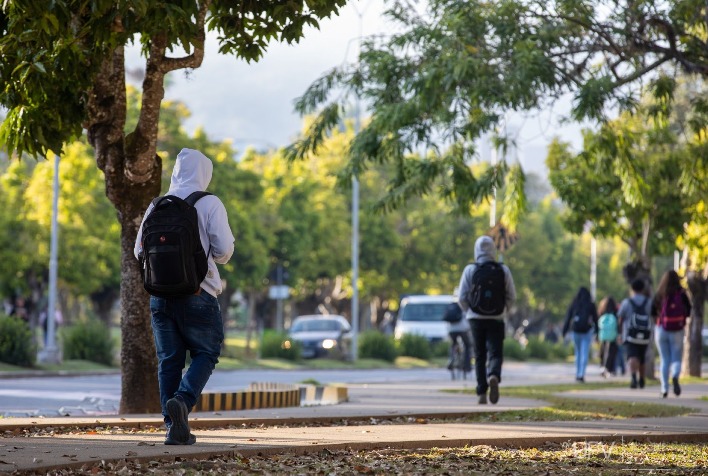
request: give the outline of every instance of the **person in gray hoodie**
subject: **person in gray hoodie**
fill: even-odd
[[[222,291],[222,282],[216,264],[226,264],[234,252],[234,237],[229,226],[227,212],[221,200],[213,195],[206,195],[196,202],[200,240],[205,252],[209,249],[207,274],[196,294],[184,297],[167,298],[150,296],[153,331],[158,361],[158,376],[162,411],[167,430],[165,445],[190,445],[196,443],[196,439],[189,429],[188,415],[200,396],[218,361],[224,337],[222,319],[217,297]],[[212,178],[213,165],[210,159],[199,151],[185,148],[178,154],[171,178],[170,187],[166,195],[172,195],[184,199],[196,191],[205,191]],[[142,251],[142,222],[133,250],[137,259]],[[186,372],[182,375],[188,351],[192,360]],[[143,222],[153,209],[152,202],[144,214]]]
[[[476,239],[474,251],[475,262],[467,265],[463,271],[459,285],[458,303],[465,313],[472,331],[475,358],[476,390],[480,404],[487,404],[487,391],[489,391],[489,400],[492,404],[496,404],[499,398],[499,385],[501,381],[503,358],[503,342],[505,335],[505,317],[515,303],[516,293],[512,275],[508,267],[500,263],[504,273],[504,308],[499,314],[491,315],[483,315],[472,310],[467,300],[468,295],[473,283],[473,276],[479,265],[492,261],[496,261],[496,247],[491,237],[484,235]]]

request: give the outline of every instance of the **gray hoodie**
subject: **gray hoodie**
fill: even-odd
[[[216,263],[223,264],[228,262],[234,251],[234,237],[229,226],[227,213],[223,204],[219,198],[213,195],[209,195],[200,199],[195,206],[198,214],[201,243],[206,253],[211,252],[208,256],[208,273],[200,286],[211,295],[216,296],[222,292],[222,284]],[[173,195],[183,199],[196,191],[205,191],[212,178],[213,165],[210,159],[197,150],[183,148],[178,155],[172,175],[170,187],[166,195]],[[134,247],[134,254],[136,259],[141,251],[142,231],[142,221]],[[152,202],[143,216],[143,222],[153,208]]]
[[[505,300],[506,298],[505,312],[497,316],[485,316],[479,315],[470,310],[468,305],[463,297],[469,292],[473,274],[476,268],[476,263],[481,263],[489,261],[494,261],[496,258],[496,247],[491,237],[484,235],[476,239],[474,251],[475,259],[475,263],[468,264],[463,271],[459,284],[458,301],[461,307],[466,313],[466,319],[494,319],[503,320],[514,304],[516,297],[515,287],[511,273],[509,269],[506,265],[502,264],[505,275]]]

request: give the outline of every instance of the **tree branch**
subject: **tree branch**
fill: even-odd
[[[198,32],[193,42],[193,52],[189,55],[178,58],[170,58],[163,55],[160,67],[161,71],[165,74],[172,71],[189,68],[197,68],[201,66],[203,59],[206,34],[205,27],[205,21],[208,10],[212,0],[205,0],[200,5],[196,20],[196,25]]]

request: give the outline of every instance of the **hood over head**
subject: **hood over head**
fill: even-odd
[[[492,238],[488,236],[484,235],[478,238],[475,243],[474,251],[475,261],[487,261],[496,259],[496,247],[494,242]]]
[[[199,151],[187,148],[183,148],[177,156],[176,162],[172,173],[170,186],[168,194],[174,194],[178,191],[190,193],[194,191],[205,191],[211,181],[213,168],[212,161]]]

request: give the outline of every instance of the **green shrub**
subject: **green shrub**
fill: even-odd
[[[553,358],[559,359],[564,361],[574,353],[572,345],[567,345],[562,342],[553,344],[551,348],[551,354]]]
[[[427,338],[420,335],[412,334],[405,334],[397,341],[398,355],[418,358],[424,360],[428,360],[431,356],[431,346]]]
[[[505,357],[514,360],[523,361],[527,359],[527,355],[526,351],[522,346],[516,339],[510,338],[505,338],[503,346],[503,353]]]
[[[294,361],[299,360],[301,353],[301,347],[299,343],[290,339],[285,333],[267,330],[263,333],[261,345],[261,358],[276,358]]]
[[[85,360],[102,364],[109,366],[113,366],[114,342],[111,337],[109,328],[103,323],[95,319],[89,319],[88,321],[79,323],[69,327],[62,329],[63,354],[64,359],[71,360]]]
[[[381,359],[392,363],[397,357],[397,352],[394,340],[392,336],[387,336],[377,331],[373,330],[364,332],[359,336],[358,343],[358,353],[361,358]]]
[[[537,336],[530,336],[527,343],[526,350],[528,357],[533,359],[548,360],[551,355],[552,344],[542,340]]]
[[[445,357],[445,358],[449,357],[450,353],[450,348],[451,344],[449,340],[442,340],[444,341],[439,341],[435,343],[432,347],[432,357],[437,358]]]
[[[25,321],[15,317],[7,317],[0,315],[0,361],[17,366],[30,367],[34,365],[36,354],[36,347],[32,338],[32,334],[29,327]]]

